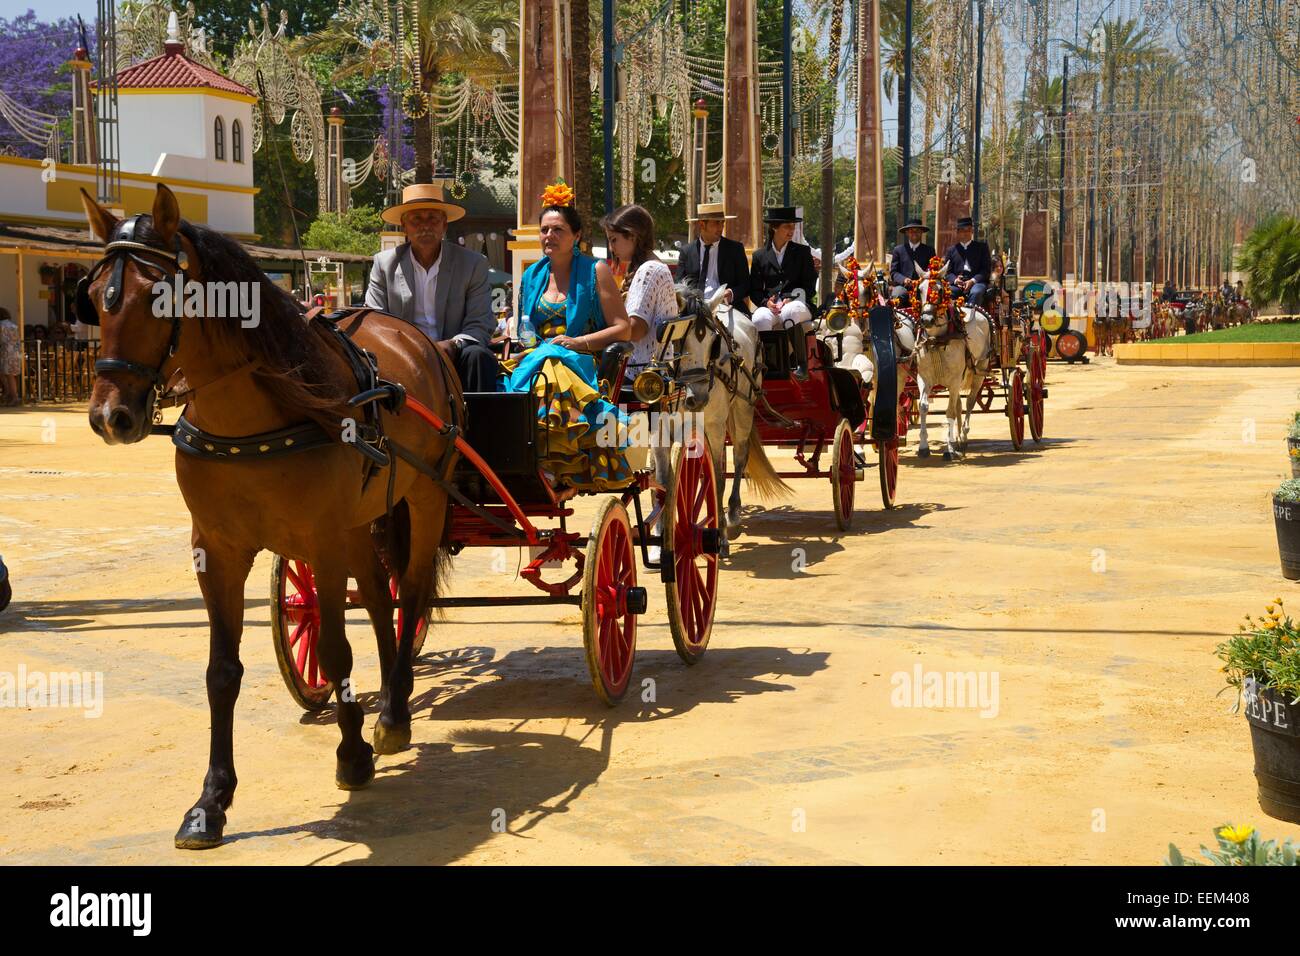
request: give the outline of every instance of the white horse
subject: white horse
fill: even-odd
[[[762,376],[759,335],[750,318],[725,302],[727,288],[723,285],[708,301],[694,288],[679,289],[685,303],[682,318],[693,316],[689,329],[674,339],[678,381],[685,389],[685,410],[701,416],[717,480],[720,527],[725,529],[724,556],[727,548],[725,541],[736,539],[742,528],[740,479],[747,476],[756,495],[765,500],[787,496],[794,491],[780,479],[765,453],[754,423],[755,404],[761,396]],[[728,435],[733,447],[734,478],[725,514],[722,505]]]
[[[931,282],[944,282],[948,268],[946,263],[934,278],[930,277],[917,265],[917,272],[921,280],[917,293],[922,304],[918,323],[924,334],[916,351],[917,375],[919,390],[919,426],[918,457],[929,456],[927,423],[930,388],[939,384],[947,390],[946,431],[944,461],[960,458],[967,444],[972,408],[991,363],[991,329],[987,316],[972,307],[965,308],[954,319],[964,324],[965,336],[949,328],[951,320],[947,310],[926,302]],[[964,387],[968,391],[966,406],[963,414],[961,394]],[[958,334],[944,335],[951,331]]]
[[[849,322],[842,332],[836,332],[824,320],[817,336],[823,340],[830,340],[841,334],[836,367],[856,372],[862,380],[870,383],[873,397],[877,392],[879,384],[873,343],[863,326],[855,322]],[[916,341],[915,325],[911,317],[895,310],[895,354],[897,366],[896,402],[901,401]],[[856,281],[858,301],[862,303],[864,314],[877,305],[888,305],[888,301],[878,294],[873,301],[868,301],[867,288],[872,279],[872,269],[860,267],[856,277],[852,277],[849,271],[841,263],[838,268],[847,281]]]

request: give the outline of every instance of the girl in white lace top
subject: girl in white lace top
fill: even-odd
[[[634,347],[628,363],[625,381],[631,381],[639,370],[652,361],[658,344],[656,334],[658,327],[679,314],[675,288],[669,267],[654,256],[654,222],[650,214],[639,205],[628,205],[617,209],[603,220],[611,258],[628,266],[623,282],[626,310],[633,323],[632,341]]]

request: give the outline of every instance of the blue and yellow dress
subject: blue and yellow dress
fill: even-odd
[[[624,487],[633,477],[623,452],[627,423],[616,408],[599,394],[594,356],[574,351],[549,341],[560,334],[575,337],[603,328],[605,324],[596,289],[595,258],[575,252],[567,298],[556,303],[545,296],[550,277],[550,263],[547,257],[529,267],[521,278],[519,315],[528,315],[542,343],[506,362],[506,391],[534,393],[539,398],[538,421],[544,430],[542,468],[554,477],[556,484],[597,491]]]

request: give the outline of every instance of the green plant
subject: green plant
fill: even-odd
[[[1214,830],[1219,849],[1213,851],[1202,844],[1200,853],[1216,866],[1297,866],[1297,850],[1288,839],[1279,844],[1274,840],[1262,840],[1251,826],[1236,827],[1230,824],[1226,824]],[[1176,846],[1170,843],[1168,856],[1163,862],[1169,866],[1197,866],[1206,864],[1185,858]]]
[[[1218,646],[1215,653],[1224,663],[1222,669],[1228,686],[1242,692],[1246,677],[1254,678],[1258,687],[1272,689],[1296,702],[1300,699],[1300,630],[1292,619],[1284,612],[1283,601],[1279,598],[1266,606],[1266,615],[1256,620],[1247,615],[1237,634]],[[1283,484],[1300,487],[1300,480],[1293,479]]]
[[[1300,411],[1293,413],[1293,417],[1288,426],[1288,430],[1287,437],[1294,439],[1300,440]]]
[[[1274,492],[1274,496],[1277,500],[1285,502],[1300,502],[1300,479],[1292,478],[1283,481]]]
[[[314,221],[303,237],[303,245],[307,248],[346,252],[361,255],[373,255],[379,251],[380,243],[379,233],[384,229],[384,224],[379,214],[370,206],[355,206],[343,214],[325,213]]]

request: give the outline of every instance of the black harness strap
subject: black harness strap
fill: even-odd
[[[183,452],[196,457],[225,459],[246,458],[270,458],[329,445],[334,443],[322,426],[313,422],[296,425],[270,432],[235,438],[220,437],[202,431],[191,424],[182,414],[171,431],[173,444]]]

